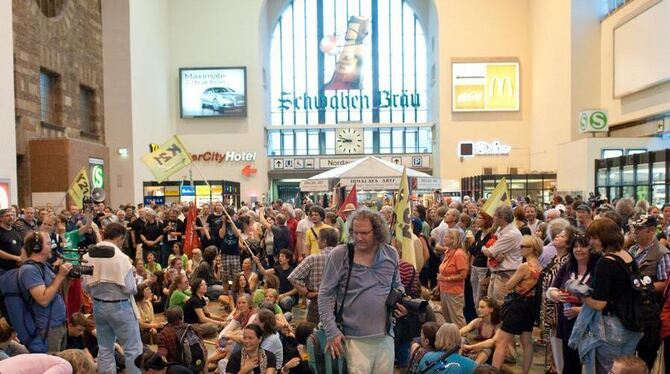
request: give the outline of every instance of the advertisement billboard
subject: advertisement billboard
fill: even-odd
[[[452,67],[452,112],[499,111],[518,111],[520,102],[519,62],[453,62]]]
[[[247,117],[246,72],[246,67],[212,67],[210,68],[179,68],[180,84],[180,114],[182,118],[215,117]]]

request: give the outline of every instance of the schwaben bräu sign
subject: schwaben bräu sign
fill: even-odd
[[[358,109],[409,108],[419,108],[421,105],[421,98],[419,93],[411,93],[406,90],[399,92],[394,92],[386,90],[378,91],[376,95],[350,94],[346,92],[340,91],[333,93],[317,95],[310,95],[306,93],[296,96],[289,92],[281,92],[281,96],[278,100],[278,108],[282,110],[325,110]]]

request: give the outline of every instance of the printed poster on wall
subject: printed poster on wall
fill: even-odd
[[[519,66],[518,62],[461,62],[452,64],[452,112],[499,111],[518,111],[520,102]]]

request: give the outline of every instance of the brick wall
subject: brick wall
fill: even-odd
[[[66,192],[73,179],[82,167],[86,167],[89,179],[91,178],[89,161],[91,157],[104,160],[105,179],[104,184],[106,193],[109,197],[109,155],[108,148],[100,144],[81,140],[62,138],[54,138],[50,139],[36,139],[29,142],[30,163],[31,175],[30,182],[33,187],[32,192]],[[66,206],[70,206],[72,202],[68,197]],[[52,203],[57,204],[58,200]]]
[[[63,138],[80,139],[104,145],[103,90],[102,31],[100,0],[64,0],[62,8],[56,17],[47,18],[41,11],[37,0],[13,0],[14,57],[15,63],[15,91],[17,123],[17,156],[19,205],[24,206],[31,204],[32,183],[42,183],[42,178],[31,178],[30,139]],[[52,72],[60,76],[57,102],[61,103],[55,123],[42,123],[40,113],[40,70]],[[80,130],[79,101],[81,84],[95,90],[93,133]],[[44,187],[35,185],[35,191],[45,191]],[[70,170],[64,165],[62,172],[67,174]]]

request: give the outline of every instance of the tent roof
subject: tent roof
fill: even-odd
[[[309,178],[309,180],[335,179],[340,178],[375,177],[401,177],[403,172],[403,166],[399,165],[371,156],[366,157],[353,162],[327,171]],[[432,177],[428,174],[407,168],[407,177]]]

